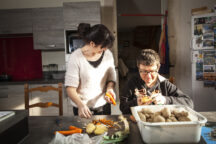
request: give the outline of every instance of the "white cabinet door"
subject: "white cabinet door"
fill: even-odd
[[[16,110],[23,109],[25,108],[24,103],[24,86],[22,85],[9,85],[5,86],[0,86],[0,91],[1,89],[0,96],[0,110]]]

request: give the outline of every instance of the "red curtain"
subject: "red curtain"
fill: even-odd
[[[42,78],[42,68],[41,51],[39,50],[34,50],[33,47],[33,37],[18,37],[0,38],[0,75],[3,74],[11,75],[12,76],[12,80],[15,81],[29,80]]]

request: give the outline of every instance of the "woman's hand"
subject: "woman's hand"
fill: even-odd
[[[92,114],[90,110],[87,105],[83,104],[82,103],[79,107],[78,105],[78,115],[82,118],[91,118]]]
[[[113,96],[113,99],[116,100],[116,95],[113,89],[109,89],[105,92],[108,93]],[[107,102],[111,104],[113,104],[113,103],[109,97],[105,95],[104,97]]]
[[[154,104],[159,105],[160,104],[164,104],[162,105],[166,104],[166,98],[160,93],[154,93],[156,94],[152,94],[151,98],[153,99]]]

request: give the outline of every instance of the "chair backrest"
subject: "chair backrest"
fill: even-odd
[[[29,110],[29,108],[37,107],[46,108],[52,106],[59,108],[59,115],[63,115],[63,108],[62,91],[62,83],[58,83],[58,87],[48,86],[43,86],[31,88],[29,88],[29,84],[25,84],[24,86],[25,98],[25,109]],[[58,104],[51,102],[40,102],[32,104],[29,104],[29,94],[37,91],[43,92],[54,91],[58,92],[59,99],[59,103]]]

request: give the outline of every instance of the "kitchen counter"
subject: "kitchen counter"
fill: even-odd
[[[118,116],[119,115],[111,115],[105,116],[107,115],[100,115],[102,116],[96,115],[98,116],[94,116],[90,119],[88,119],[80,118],[76,116],[33,116],[29,117],[29,135],[23,142],[23,144],[29,144],[27,143],[35,144],[39,143],[43,144],[51,142],[51,141],[54,137],[54,132],[58,130],[67,130],[69,125],[73,125],[82,128],[88,123],[92,121],[92,119],[106,118],[107,119],[117,120]],[[133,143],[138,144],[142,144],[145,142],[143,142],[138,128],[136,123],[132,122],[129,118],[129,115],[125,115],[129,121],[130,127],[130,133],[128,137],[124,142],[126,144],[131,144]],[[208,121],[216,122],[216,112],[199,112],[208,119]],[[201,138],[199,144],[203,144],[205,143],[202,137]]]
[[[5,143],[9,143],[12,144],[17,143],[24,139],[29,134],[28,121],[28,111],[26,110],[12,110],[16,113],[15,114],[3,120],[0,120],[0,138],[1,142]]]
[[[212,122],[216,122],[216,111],[211,111],[213,112],[198,112],[201,114],[206,117],[208,121]]]
[[[4,81],[0,82],[0,85],[24,85],[25,83],[32,84],[53,84],[60,83],[60,82],[64,83],[64,79],[37,79],[35,80],[21,81]]]
[[[42,144],[46,144],[50,142],[55,137],[54,132],[58,130],[67,130],[70,125],[73,125],[82,128],[94,119],[99,119],[103,118],[110,119],[117,121],[118,119],[118,115],[96,115],[98,116],[94,116],[90,119],[86,119],[76,116],[33,116],[29,117],[29,137],[28,137],[24,140],[22,144],[38,144],[38,143]],[[129,120],[130,128],[130,133],[128,137],[124,142],[126,144],[134,144],[132,143],[139,144],[143,144],[143,142],[140,133],[138,129],[137,124]],[[129,119],[129,115],[125,116]],[[58,123],[55,122],[58,121]]]

